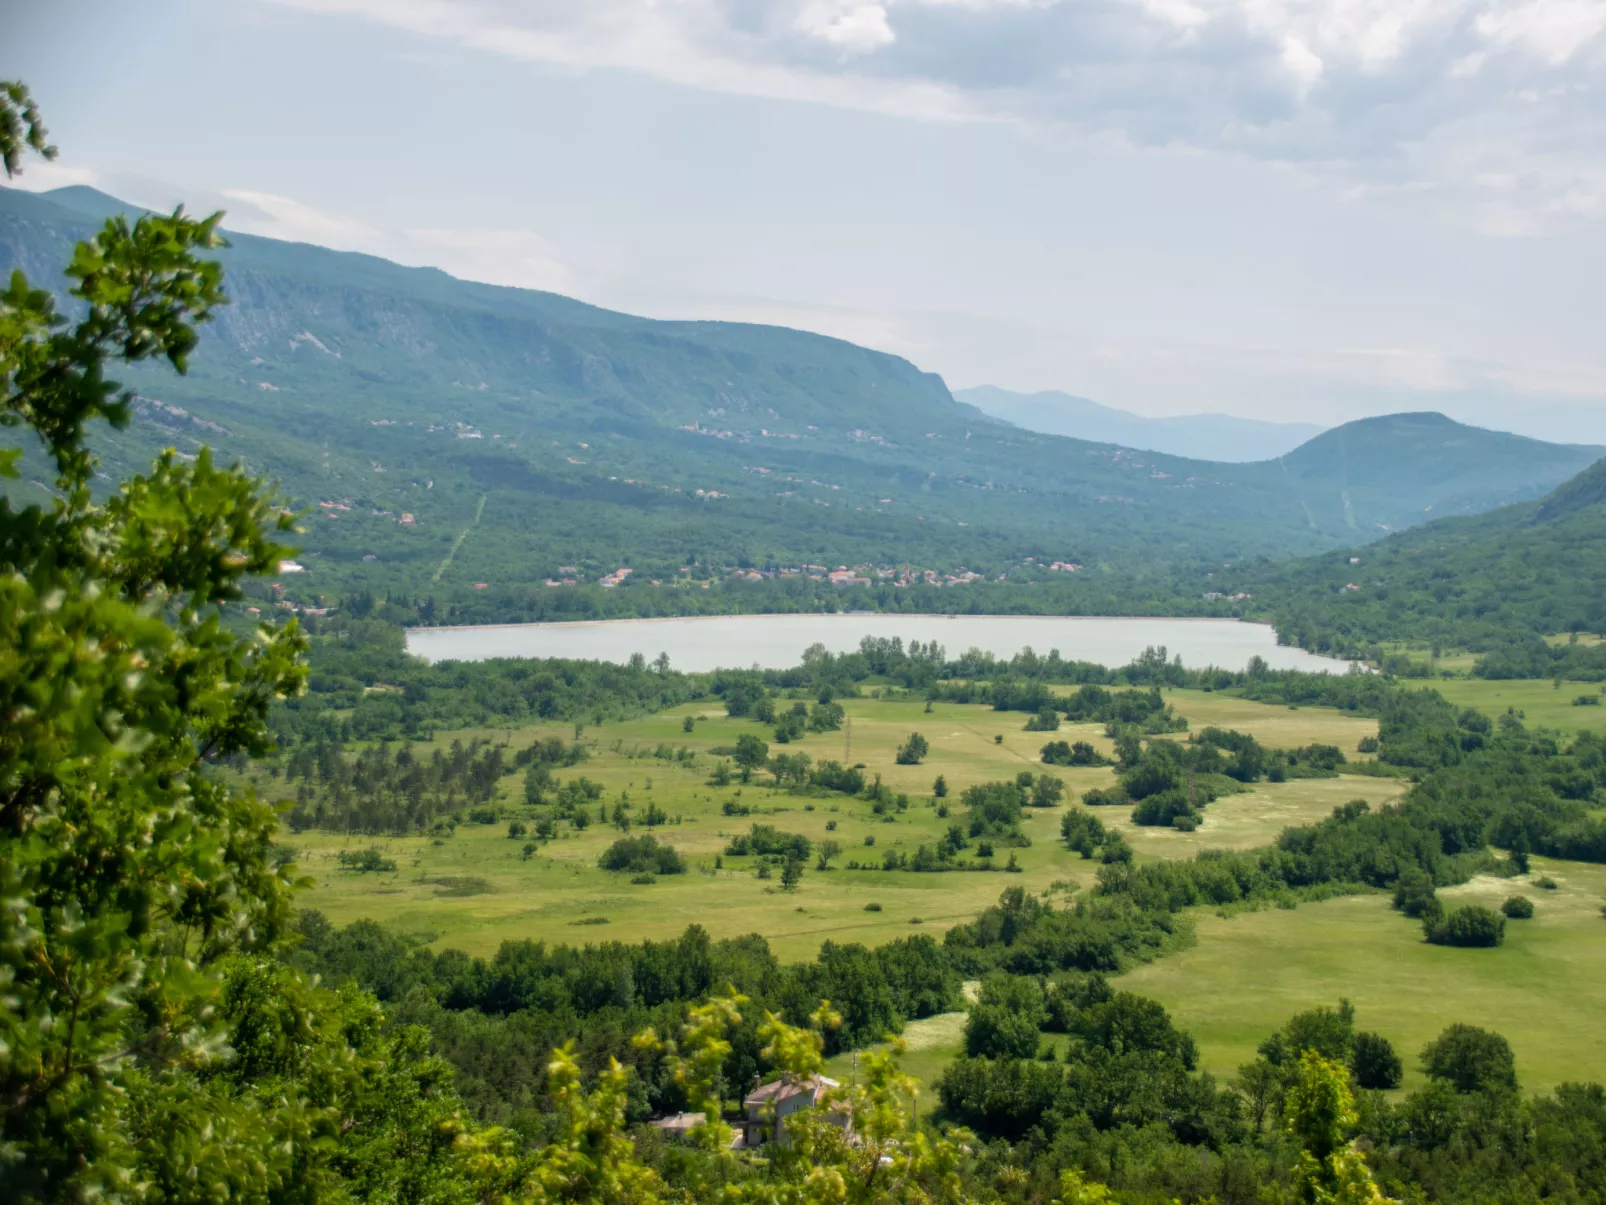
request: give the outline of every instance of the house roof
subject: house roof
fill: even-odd
[[[798,1095],[808,1094],[815,1101],[827,1091],[838,1086],[838,1082],[822,1076],[812,1075],[801,1080],[794,1081],[783,1078],[761,1086],[746,1096],[744,1103],[748,1105],[760,1105],[772,1101],[777,1104]]]
[[[706,1115],[702,1112],[685,1112],[653,1120],[648,1123],[651,1127],[667,1131],[680,1132],[688,1131],[705,1123]]]

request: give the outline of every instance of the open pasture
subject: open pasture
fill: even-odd
[[[1481,878],[1440,893],[1447,906],[1470,901],[1496,907],[1510,894],[1526,894],[1537,905],[1534,919],[1508,922],[1503,946],[1492,949],[1460,949],[1428,945],[1417,924],[1393,910],[1383,894],[1342,898],[1292,909],[1199,916],[1197,946],[1124,975],[1120,985],[1161,1001],[1200,1043],[1203,1066],[1224,1077],[1254,1058],[1257,1045],[1296,1012],[1348,998],[1356,1005],[1358,1027],[1390,1038],[1407,1068],[1406,1088],[1419,1085],[1418,1052],[1447,1025],[1459,1020],[1495,1030],[1512,1042],[1523,1089],[1540,1092],[1567,1080],[1600,1079],[1606,1071],[1606,1033],[1600,1026],[1599,1002],[1606,990],[1606,921],[1601,914],[1606,867],[1534,858],[1534,877],[1547,874],[1559,884],[1555,891],[1541,890],[1525,879]]]
[[[1262,704],[1223,693],[1170,688],[1162,693],[1177,713],[1185,717],[1194,733],[1211,726],[1245,732],[1269,748],[1295,748],[1315,743],[1336,745],[1352,760],[1366,760],[1370,756],[1357,753],[1359,741],[1378,734],[1378,724],[1375,718],[1351,714],[1332,708]]]
[[[937,703],[929,714],[922,700],[861,698],[844,701],[850,722],[842,731],[819,733],[771,749],[860,764],[909,798],[908,808],[875,815],[868,801],[834,793],[804,796],[774,789],[767,773],[720,789],[708,784],[714,766],[742,733],[771,734],[752,720],[726,718],[718,701],[701,701],[647,717],[583,730],[591,758],[558,777],[584,776],[601,785],[608,808],[627,797],[638,816],[650,802],[668,814],[670,823],[648,830],[687,856],[689,872],[638,885],[629,874],[599,870],[596,859],[621,833],[601,823],[545,843],[526,857],[523,839],[508,838],[508,823],[527,818],[519,775],[503,779],[497,824],[460,823],[453,837],[373,837],[312,831],[284,836],[313,885],[300,900],[341,924],[365,917],[476,954],[491,954],[503,940],[529,938],[563,942],[668,938],[695,920],[719,938],[761,932],[783,958],[810,957],[826,938],[875,944],[920,931],[936,935],[995,901],[1006,885],[1041,893],[1059,885],[1089,886],[1096,868],[1059,844],[1060,809],[1027,809],[1024,827],[1033,844],[1015,851],[1020,874],[1002,871],[1011,851],[999,847],[992,872],[918,873],[878,869],[889,847],[905,853],[937,842],[963,811],[957,796],[967,785],[1045,770],[1037,755],[1047,739],[1088,740],[1108,755],[1114,749],[1099,725],[1066,725],[1053,735],[1024,731],[1025,715],[970,705]],[[1126,808],[1102,809],[1101,820],[1126,832],[1141,856],[1184,857],[1210,846],[1241,848],[1270,842],[1285,825],[1317,821],[1351,798],[1384,801],[1401,788],[1389,779],[1345,778],[1270,784],[1211,804],[1201,830],[1191,834],[1132,827]],[[1178,709],[1198,726],[1226,723],[1278,744],[1354,743],[1376,725],[1321,708],[1292,712],[1199,692],[1173,692]],[[730,839],[756,823],[840,844],[842,852],[825,872],[811,859],[796,891],[756,877],[756,858],[725,855]],[[540,736],[573,737],[570,727],[441,733],[436,744],[481,737],[519,748]],[[1114,780],[1109,768],[1054,768],[1072,798]],[[339,852],[373,847],[397,865],[396,872],[355,872],[338,866]],[[917,730],[930,742],[929,756],[918,766],[895,765],[895,748]],[[932,796],[938,774],[949,784],[946,802]],[[653,756],[685,748],[690,760]],[[854,860],[876,869],[847,869]]]
[[[1586,730],[1606,733],[1606,699],[1600,683],[1561,682],[1559,688],[1552,680],[1487,680],[1470,678],[1437,680],[1423,683],[1424,687],[1436,690],[1454,705],[1477,709],[1493,718],[1505,713],[1510,708],[1522,714],[1526,725],[1531,728],[1546,727],[1570,734]],[[1597,706],[1577,706],[1573,701],[1581,696],[1592,696],[1601,700]]]

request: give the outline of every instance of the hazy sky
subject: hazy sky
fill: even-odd
[[[57,164],[29,167],[25,187],[88,182],[136,202],[226,206],[234,229],[361,250],[489,281],[550,289],[646,315],[766,320],[828,332],[907,356],[952,384],[1064,390],[1148,414],[1214,411],[1325,422],[1400,409],[1431,409],[1552,438],[1606,440],[1606,0],[141,0],[60,0],[34,5],[0,2],[0,76],[29,80],[63,152]]]

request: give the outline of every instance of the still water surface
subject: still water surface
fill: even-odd
[[[799,665],[804,650],[817,642],[834,652],[853,651],[864,637],[900,637],[905,643],[938,641],[950,660],[975,647],[1008,659],[1027,646],[1044,655],[1057,648],[1063,658],[1119,666],[1131,662],[1149,646],[1163,646],[1190,667],[1214,666],[1239,671],[1257,654],[1273,668],[1344,672],[1349,664],[1278,645],[1272,627],[1222,619],[904,615],[859,613],[724,616],[411,629],[407,641],[409,651],[430,660],[479,660],[502,657],[569,658],[625,662],[637,652],[650,659],[667,652],[672,668],[692,672],[755,666],[779,669]]]

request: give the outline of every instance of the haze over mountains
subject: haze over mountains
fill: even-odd
[[[725,569],[865,563],[1012,573],[1029,557],[1132,571],[1190,572],[1256,555],[1299,555],[1352,545],[1436,517],[1538,498],[1591,463],[1601,452],[1469,428],[1438,415],[1399,415],[1347,424],[1261,464],[1194,459],[1010,427],[953,398],[941,379],[900,358],[797,330],[732,323],[655,321],[604,310],[554,294],[485,285],[350,253],[235,234],[223,258],[232,305],[206,330],[187,379],[154,374],[130,378],[143,395],[133,428],[103,445],[110,468],[142,466],[154,446],[212,446],[277,480],[308,514],[303,542],[316,584],[426,587],[446,594],[536,586],[570,566],[582,580],[624,565],[669,580],[686,564]],[[0,267],[22,267],[36,284],[58,286],[73,244],[123,203],[86,188],[40,194],[0,190]]]
[[[1145,417],[1059,391],[1019,393],[988,385],[955,390],[953,396],[990,416],[1028,430],[1194,458],[1236,463],[1266,460],[1285,454],[1326,429],[1312,423],[1278,423],[1220,414],[1197,414],[1158,418]]]

